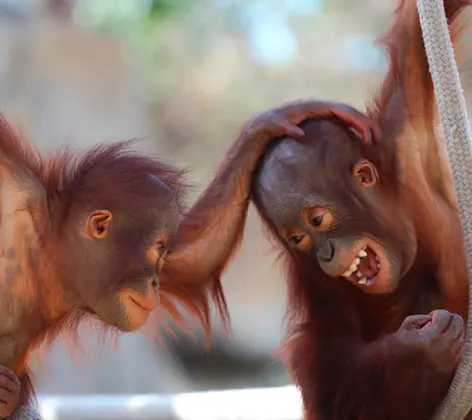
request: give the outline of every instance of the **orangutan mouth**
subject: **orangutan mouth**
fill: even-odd
[[[365,247],[359,251],[356,257],[346,272],[341,275],[355,283],[365,286],[370,286],[376,281],[380,268],[380,260],[376,253],[369,247]]]

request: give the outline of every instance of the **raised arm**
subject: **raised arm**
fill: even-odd
[[[194,285],[199,288],[206,284],[218,287],[220,276],[241,239],[249,201],[252,175],[261,156],[270,142],[274,139],[285,136],[301,137],[305,134],[297,125],[307,119],[337,117],[359,132],[364,142],[371,143],[378,134],[375,124],[368,118],[353,108],[343,104],[311,100],[290,103],[257,115],[244,125],[237,139],[229,150],[226,157],[220,166],[213,180],[181,222],[177,243],[168,257],[160,277],[163,290],[169,289],[174,294],[178,294],[177,289],[183,289],[180,298]]]
[[[445,148],[444,134],[439,120],[435,94],[423,40],[417,8],[415,1],[400,1],[391,28],[381,42],[389,54],[390,64],[387,74],[368,114],[379,122],[383,135],[379,143],[380,153],[391,166],[401,188],[415,201],[415,211],[411,213],[414,218],[416,233],[428,250],[431,260],[435,262],[435,271],[439,279],[439,286],[445,307],[465,317],[468,313],[467,274],[462,237],[463,233],[458,214],[458,207],[450,168]],[[472,31],[472,0],[444,0],[444,6],[449,25],[449,29],[469,113],[472,102],[471,76],[472,72],[472,50],[470,42]],[[429,226],[441,225],[441,229],[433,230]]]
[[[379,121],[382,131],[381,143],[389,154],[393,152],[396,156],[396,164],[402,169],[396,172],[406,183],[413,179],[417,185],[426,189],[432,189],[443,197],[452,208],[456,206],[455,194],[453,190],[452,179],[446,154],[443,133],[439,126],[439,120],[434,89],[424,45],[417,8],[416,1],[401,1],[396,11],[394,22],[388,32],[379,42],[386,49],[390,60],[390,66],[378,93],[369,107],[368,114]],[[471,80],[472,52],[470,45],[472,14],[472,0],[444,0],[444,5],[464,92],[469,102],[472,98]]]
[[[463,320],[457,315],[453,315],[446,311],[436,311],[429,315],[416,315],[407,317],[397,332],[375,341],[368,343],[331,333],[330,337],[319,340],[311,349],[298,345],[298,349],[303,354],[294,353],[292,357],[292,372],[301,388],[307,415],[306,420],[315,420],[319,418],[325,420],[353,419],[366,420],[428,420],[446,393],[462,352],[464,341]],[[311,358],[311,367],[307,370],[307,363],[300,363],[300,368],[293,362],[302,359]]]

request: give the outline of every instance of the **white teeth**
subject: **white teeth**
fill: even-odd
[[[366,286],[369,286],[374,283],[375,279],[365,278],[362,273],[357,269],[361,261],[361,258],[366,258],[368,255],[365,248],[359,251],[355,259],[346,272],[342,274],[342,276],[348,278],[354,273],[358,280],[358,284]],[[376,256],[377,266],[380,270],[380,259]]]
[[[368,286],[372,285],[375,281],[375,277],[374,279],[364,277],[357,282],[362,285]]]

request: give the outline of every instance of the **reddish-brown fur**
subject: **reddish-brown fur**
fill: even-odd
[[[172,200],[176,202],[181,222],[175,237],[171,237],[166,246],[172,248],[160,273],[161,308],[182,326],[184,319],[177,304],[199,318],[208,333],[210,325],[210,299],[214,300],[220,313],[227,321],[227,310],[219,278],[241,236],[250,196],[251,175],[268,142],[274,137],[286,135],[301,135],[296,125],[305,119],[321,115],[336,116],[349,122],[368,139],[372,137],[370,120],[350,107],[321,101],[306,101],[266,112],[250,121],[244,128],[213,181],[189,211],[184,210],[183,201],[186,188],[182,177],[184,172],[158,161],[129,151],[128,142],[110,145],[99,145],[80,158],[67,149],[47,159],[42,158],[36,150],[16,135],[4,119],[0,119],[0,167],[3,191],[14,191],[5,209],[10,217],[17,213],[18,203],[22,214],[31,216],[20,220],[29,230],[19,229],[14,217],[9,219],[14,225],[8,232],[20,246],[13,241],[13,250],[22,258],[25,251],[30,252],[25,258],[15,261],[16,277],[2,279],[4,283],[20,279],[19,293],[5,298],[6,310],[11,310],[8,298],[34,314],[15,319],[19,331],[6,330],[19,342],[0,335],[0,364],[6,364],[18,374],[22,383],[20,405],[24,405],[34,391],[26,368],[30,351],[46,340],[50,342],[61,332],[75,333],[79,321],[91,311],[96,313],[96,306],[90,306],[90,296],[107,304],[109,294],[114,300],[120,291],[116,270],[108,269],[110,251],[115,258],[111,265],[141,264],[142,252],[153,245],[160,220],[158,212],[170,212],[159,194],[164,191],[162,185],[142,176],[153,175],[165,184]],[[126,224],[118,224],[110,234],[132,227],[134,246],[120,242],[119,255],[116,248],[92,248],[102,250],[101,266],[105,266],[105,276],[94,279],[93,291],[98,290],[100,295],[79,294],[81,304],[74,301],[76,289],[87,286],[92,268],[102,269],[97,262],[81,261],[79,256],[96,240],[94,223],[71,236],[82,224],[84,210],[90,215],[98,208],[110,221],[112,212],[118,211],[118,220],[126,219]],[[144,233],[143,244],[137,243],[135,228]],[[29,236],[38,238],[37,249]],[[149,188],[153,188],[153,196],[149,197]],[[74,254],[75,248],[80,248],[79,254]],[[109,327],[103,319],[105,330]],[[151,214],[156,220],[148,220]]]
[[[86,153],[83,157],[79,158],[67,148],[47,159],[43,159],[38,151],[16,134],[4,118],[0,116],[0,153],[3,159],[7,160],[20,172],[24,171],[40,180],[46,192],[48,206],[55,219],[50,221],[49,229],[61,229],[71,203],[82,202],[86,203],[95,200],[105,191],[111,198],[112,205],[128,207],[129,211],[138,210],[141,204],[139,200],[140,192],[136,190],[136,200],[130,204],[128,197],[121,196],[120,191],[132,177],[134,172],[139,173],[146,172],[156,176],[164,182],[171,191],[183,214],[185,194],[187,188],[183,178],[184,171],[159,161],[131,151],[132,141],[97,146]],[[208,317],[203,315],[209,311],[209,302],[205,284],[180,285],[163,282],[160,291],[163,295],[162,309],[171,311],[177,317],[174,301],[176,297],[183,307],[200,317],[206,329]],[[79,322],[88,313],[81,311],[75,312],[44,330],[31,344],[31,350],[45,341],[52,342],[56,336],[62,332],[74,333]],[[28,350],[15,369],[20,376],[22,384],[22,395],[19,404],[24,404],[33,393],[33,389],[26,365],[29,355]],[[60,258],[67,258],[67,250],[63,250],[66,254]],[[218,283],[215,287],[218,296]]]
[[[138,154],[130,149],[135,141],[126,141],[109,144],[99,144],[79,158],[69,149],[62,150],[47,159],[42,158],[37,150],[20,136],[16,134],[6,120],[0,115],[0,156],[7,157],[21,170],[26,170],[39,179],[46,190],[48,203],[51,208],[60,208],[61,212],[67,212],[71,202],[89,202],[99,197],[105,191],[111,198],[111,202],[119,206],[129,206],[130,212],[141,207],[138,199],[133,204],[119,193],[136,171],[136,173],[146,172],[156,176],[164,182],[171,191],[174,199],[178,202],[181,213],[185,214],[185,200],[188,187],[184,179],[186,171],[149,157]],[[198,316],[208,313],[209,303],[205,285],[199,284],[174,284],[163,282],[159,291],[166,296],[163,303],[166,310],[174,310],[172,299],[177,297],[183,307]],[[223,299],[220,284],[215,284],[215,294]],[[66,322],[70,325],[77,325],[79,320],[74,321],[69,317]],[[202,317],[205,328],[209,327],[207,316]],[[65,219],[65,214],[57,214],[59,223]],[[81,188],[86,184],[95,188]],[[55,330],[48,330],[48,334],[55,334]],[[116,176],[117,171],[122,173],[121,177]],[[139,200],[140,194],[138,189],[136,196]],[[84,316],[84,313],[77,313],[76,316]],[[53,228],[57,228],[55,219]],[[112,168],[113,172],[108,171]]]
[[[457,360],[432,361],[434,355],[420,345],[401,345],[398,338],[403,337],[402,322],[409,316],[444,308],[467,319],[468,299],[468,285],[461,231],[451,176],[444,150],[444,140],[436,127],[438,120],[432,83],[422,41],[415,0],[401,0],[392,28],[381,42],[390,56],[390,66],[381,88],[369,107],[368,115],[381,126],[382,136],[375,151],[364,149],[362,155],[374,161],[379,170],[381,186],[393,197],[398,196],[398,205],[407,207],[412,211],[417,243],[415,261],[394,292],[387,295],[372,295],[362,292],[346,281],[334,279],[323,272],[317,264],[290,248],[273,221],[269,217],[265,205],[256,185],[254,200],[263,220],[285,257],[288,284],[287,341],[284,350],[288,366],[295,382],[301,389],[307,419],[339,420],[350,419],[368,420],[385,419],[421,420],[430,418],[447,391]],[[464,87],[467,91],[470,74],[470,52],[465,34],[472,21],[471,1],[445,0],[445,7]],[[385,222],[394,237],[401,234],[393,219]],[[327,177],[326,173],[316,172],[316,162],[308,176]],[[325,153],[344,153],[317,143],[320,149],[326,147]],[[372,218],[384,213],[385,209],[373,209]],[[306,141],[330,141],[320,136]],[[314,192],[301,190],[302,195]],[[423,323],[423,332],[430,326]],[[441,346],[441,336],[435,344]],[[333,167],[332,172],[343,168]]]
[[[219,312],[226,323],[229,319],[220,280],[221,275],[237,249],[242,238],[244,223],[249,204],[251,180],[261,154],[272,140],[285,134],[301,135],[294,126],[309,118],[335,116],[360,132],[364,137],[366,142],[371,142],[373,137],[377,136],[377,126],[352,107],[331,102],[307,100],[288,104],[282,107],[269,110],[254,117],[243,126],[237,139],[223,160],[212,181],[182,220],[175,251],[170,255],[162,273],[164,290],[172,296],[184,299],[189,293],[193,298],[192,302],[188,302],[187,306],[202,319],[205,325],[209,325],[209,308],[206,302],[206,295],[202,293],[201,283],[207,285]],[[197,261],[199,257],[198,252],[209,254],[206,261]],[[174,317],[179,317],[174,308],[171,312]],[[179,282],[166,281],[177,278]],[[196,243],[193,249],[187,245]],[[195,279],[200,280],[195,286]]]
[[[184,171],[154,159],[134,153],[129,149],[133,142],[124,142],[107,145],[99,145],[86,153],[83,157],[79,158],[68,149],[62,151],[47,159],[43,159],[37,151],[13,131],[6,120],[0,118],[0,152],[3,159],[7,159],[20,172],[27,172],[29,176],[38,178],[46,191],[49,209],[55,217],[49,228],[54,230],[61,229],[71,203],[90,202],[96,199],[105,191],[111,197],[112,205],[127,206],[130,212],[138,210],[141,204],[139,200],[139,190],[133,203],[129,203],[128,197],[122,197],[120,191],[135,171],[139,173],[145,172],[155,175],[166,184],[179,204],[182,214],[185,214],[184,201],[187,188],[183,178]],[[162,309],[169,312],[177,322],[184,322],[175,305],[175,300],[191,313],[199,317],[207,331],[209,327],[209,297],[206,283],[181,283],[169,281],[162,281],[160,288]],[[87,313],[82,311],[77,311],[44,330],[31,344],[31,350],[45,341],[52,342],[57,335],[62,332],[75,333],[77,325]],[[34,392],[26,365],[29,355],[28,350],[15,369],[20,377],[22,386],[20,405],[24,405]],[[212,294],[220,304],[221,309],[225,311],[225,303],[218,280],[212,287]],[[113,179],[109,176],[113,167]],[[67,258],[67,255],[61,256],[55,258]],[[123,175],[117,177],[117,172]]]

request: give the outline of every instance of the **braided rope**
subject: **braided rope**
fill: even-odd
[[[444,8],[443,0],[416,0],[425,47],[433,82],[440,119],[444,131],[449,161],[452,171],[459,207],[460,217],[464,234],[467,257],[469,283],[472,278],[472,148],[471,135],[465,102],[455,60]],[[463,420],[472,407],[472,316],[469,316],[467,328],[467,339],[464,354],[450,387],[449,392],[435,416],[434,420]],[[472,314],[472,300],[469,300],[469,314]]]

